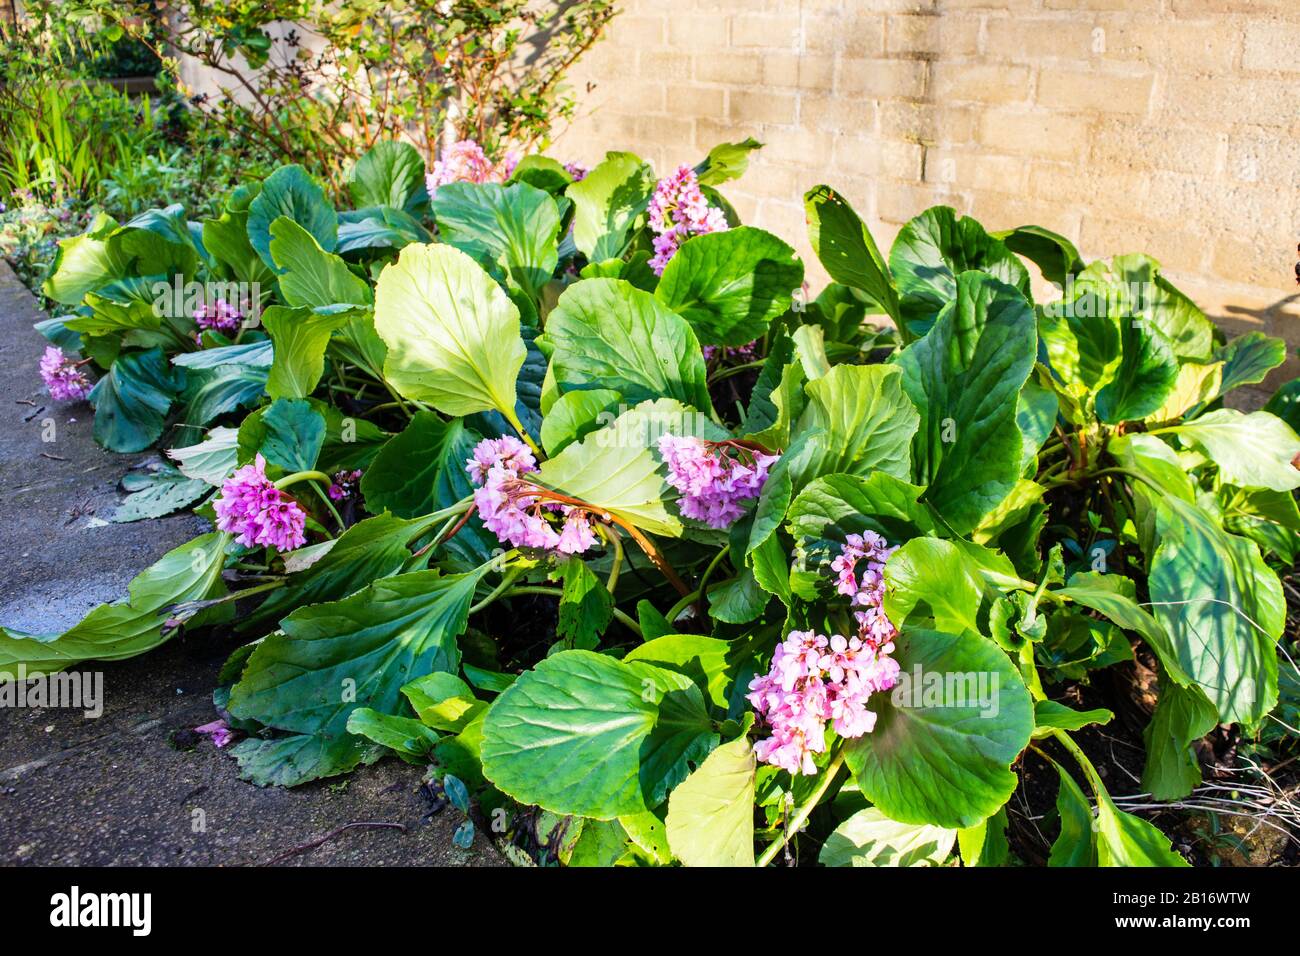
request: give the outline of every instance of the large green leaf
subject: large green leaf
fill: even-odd
[[[382,579],[347,599],[297,609],[281,622],[281,632],[270,635],[255,647],[229,697],[228,708],[233,716],[289,731],[332,737],[345,732],[350,714],[358,707],[369,707],[384,713],[395,713],[402,701],[401,686],[433,670],[456,672],[461,657],[456,638],[464,631],[480,573],[445,576],[434,569]]]
[[[99,380],[88,397],[96,412],[94,419],[94,435],[97,442],[108,449],[122,453],[140,451],[152,445],[161,435],[168,411],[186,383],[186,371],[171,368],[160,347],[120,356],[106,375]]]
[[[966,272],[955,280],[955,299],[941,311],[930,333],[895,356],[903,372],[903,387],[922,416],[920,428],[913,443],[913,464],[918,483],[928,485],[925,498],[959,535],[970,532],[1009,495],[1019,479],[1024,440],[1017,421],[1019,396],[1036,359],[1035,318],[1022,294],[982,272]]]
[[[973,826],[996,811],[1013,793],[1018,778],[1008,767],[1029,742],[1033,727],[1033,709],[1029,694],[1006,654],[993,643],[971,632],[960,636],[919,629],[906,629],[898,640],[902,680],[889,697],[872,698],[868,705],[879,714],[874,731],[845,743],[846,760],[864,794],[886,815],[899,822],[957,828]]]
[[[1156,502],[1157,549],[1151,561],[1149,588],[1154,613],[1173,639],[1178,659],[1216,705],[1221,721],[1257,724],[1277,702],[1278,668],[1276,645],[1285,624],[1286,604],[1278,577],[1263,561],[1254,542],[1224,532],[1204,509],[1169,495]]]
[[[28,677],[61,670],[89,660],[119,660],[145,653],[162,643],[175,632],[161,630],[167,619],[167,609],[180,602],[206,600],[227,593],[221,574],[229,535],[210,532],[172,550],[136,576],[129,585],[129,596],[124,600],[95,607],[82,621],[61,634],[36,635],[0,628],[0,681],[15,679],[20,664]]]
[[[884,610],[895,626],[902,626],[918,607],[942,630],[959,633],[965,630],[978,631],[978,614],[984,585],[978,566],[952,542],[931,537],[920,537],[906,542],[887,561],[885,571],[886,588]]]
[[[223,277],[242,282],[270,285],[274,280],[274,272],[260,257],[249,241],[247,225],[249,204],[260,190],[260,184],[245,184],[236,188],[227,199],[221,214],[216,218],[205,219],[202,228],[202,242],[215,263],[214,271]]]
[[[521,291],[535,303],[540,299],[541,289],[553,276],[558,260],[557,244],[561,220],[555,201],[546,192],[522,182],[503,187],[498,184],[451,183],[439,188],[433,201],[433,208],[441,239],[470,255],[501,282]]]
[[[79,305],[85,294],[126,275],[126,257],[120,251],[109,246],[108,238],[118,227],[118,223],[104,213],[99,213],[83,235],[60,240],[49,274],[42,287],[43,293],[56,302],[71,306]]]
[[[597,278],[582,280],[567,288],[548,317],[546,331],[538,342],[551,361],[550,370],[561,392],[578,389],[607,388],[617,390],[630,405],[660,397],[672,398],[706,412],[711,409],[705,365],[698,339],[688,323],[653,296],[622,280]]]
[[[319,308],[345,304],[370,305],[373,299],[369,285],[350,271],[343,259],[324,250],[313,235],[290,218],[282,216],[271,223],[269,250],[280,273],[279,284],[281,296],[288,305]]]
[[[716,186],[728,181],[741,177],[747,170],[751,152],[761,148],[763,144],[752,137],[747,137],[744,141],[733,143],[722,143],[712,147],[705,160],[693,167],[701,185]]]
[[[796,492],[817,476],[839,473],[859,475],[879,470],[902,480],[910,477],[910,449],[920,421],[917,410],[905,392],[905,378],[893,367],[882,365],[836,365],[823,376],[806,384],[807,403],[792,431],[793,436],[816,436],[817,451],[791,461],[792,478]]]
[[[806,559],[830,561],[836,556],[847,535],[869,530],[882,535],[895,544],[933,533],[935,526],[928,508],[917,500],[924,489],[906,482],[883,471],[875,470],[864,476],[833,474],[816,479],[801,492],[790,507],[788,517],[790,531],[800,540]]]
[[[306,398],[314,391],[324,373],[324,359],[332,334],[349,322],[348,314],[316,313],[304,308],[288,308],[270,305],[263,314],[263,322],[274,344],[273,362],[266,379],[266,394],[273,398]]]
[[[270,592],[267,599],[240,625],[245,628],[258,625],[269,619],[278,619],[298,607],[346,597],[374,581],[397,573],[410,557],[408,543],[419,529],[414,522],[384,514],[357,523],[331,542],[324,556],[303,569],[289,575],[284,586]]]
[[[957,831],[936,826],[899,823],[889,818],[876,807],[869,807],[859,811],[840,824],[827,838],[820,851],[818,861],[821,865],[833,867],[902,867],[942,865],[951,852],[957,836]]]
[[[1097,863],[1097,851],[1093,834],[1094,820],[1091,805],[1077,783],[1060,765],[1053,762],[1059,777],[1059,789],[1056,805],[1060,821],[1060,833],[1051,848],[1048,865],[1052,867],[1095,867]]]
[[[360,765],[372,763],[384,753],[383,749],[360,737],[345,734],[332,737],[308,734],[295,734],[271,739],[248,738],[231,747],[230,754],[238,761],[241,778],[259,786],[293,787],[314,780],[346,773]]]
[[[1084,268],[1083,260],[1074,244],[1060,234],[1037,225],[1026,225],[1009,230],[992,233],[993,238],[1000,240],[1012,251],[1028,259],[1037,265],[1043,277],[1062,289],[1068,280]]]
[[[867,227],[844,199],[828,186],[820,185],[805,193],[804,202],[811,246],[829,275],[837,282],[864,292],[896,322],[901,322],[898,293],[885,261]]]
[[[1001,241],[991,237],[977,221],[969,217],[960,217],[951,207],[935,206],[909,221],[899,232],[891,249],[889,263],[900,297],[901,324],[914,334],[924,334],[947,304],[958,295],[958,276],[967,271],[980,271],[1013,287],[1027,296],[1029,291],[1029,275],[1023,264]]]
[[[1100,389],[1096,397],[1096,410],[1101,421],[1112,425],[1127,421],[1140,420],[1160,409],[1176,386],[1179,376],[1179,363],[1171,345],[1160,332],[1144,321],[1130,317],[1120,317],[1120,360],[1113,379]]]
[[[248,240],[265,264],[278,275],[282,270],[277,267],[270,247],[272,222],[283,216],[291,219],[312,235],[323,250],[331,253],[337,245],[338,229],[338,216],[320,184],[300,165],[280,166],[264,180],[261,190],[249,205],[247,223]]]
[[[1104,790],[1098,796],[1094,828],[1096,836],[1097,864],[1103,867],[1185,867],[1189,865],[1183,857],[1173,850],[1170,839],[1151,823],[1136,816],[1119,810]]]
[[[1067,296],[1090,291],[1107,297],[1110,313],[1150,324],[1163,335],[1179,358],[1207,362],[1211,360],[1214,342],[1214,326],[1196,305],[1161,275],[1159,263],[1144,254],[1115,256],[1112,260],[1093,262],[1073,280],[1073,290],[1067,290]]]
[[[650,166],[631,153],[612,152],[581,181],[570,184],[564,193],[575,205],[573,232],[574,243],[591,263],[621,257],[627,244],[632,224],[644,211],[654,188],[655,178]]]
[[[715,749],[691,775],[671,793],[666,821],[667,839],[673,854],[686,866],[727,866],[752,867],[755,861],[753,844],[754,788],[755,757],[748,740],[744,735]]]
[[[1214,360],[1224,362],[1221,385],[1218,394],[1224,394],[1240,386],[1261,383],[1273,369],[1281,365],[1286,359],[1287,350],[1285,340],[1254,331],[1234,338],[1215,350]]]
[[[361,488],[368,510],[376,514],[386,510],[400,517],[412,518],[435,511],[435,479],[443,463],[447,441],[457,437],[458,427],[446,423],[432,412],[418,411],[405,429],[386,443],[362,477]]]
[[[1261,488],[1282,492],[1292,491],[1300,486],[1300,471],[1291,463],[1300,453],[1300,437],[1280,418],[1263,411],[1244,414],[1234,409],[1220,409],[1164,430],[1188,440],[1219,466],[1220,476],[1224,482],[1246,488]]]
[[[645,812],[658,804],[653,792],[663,790],[665,775],[684,777],[680,756],[712,733],[700,690],[686,677],[640,662],[625,663],[590,651],[570,650],[548,657],[506,689],[491,706],[483,723],[482,772],[497,788],[524,804],[533,804],[558,813],[579,815],[605,820]]]
[[[600,426],[610,416],[615,414],[622,397],[618,392],[611,389],[591,389],[569,392],[560,396],[546,413],[541,425],[540,434],[543,446],[548,454],[556,455],[567,446]]]
[[[260,423],[263,430],[259,450],[269,463],[291,473],[314,468],[325,438],[326,426],[323,416],[304,400],[278,399],[260,413]]]
[[[658,299],[689,321],[702,343],[738,346],[765,335],[772,321],[790,308],[792,297],[803,281],[803,266],[792,248],[775,236],[760,229],[742,226],[730,230],[693,237],[683,244],[665,268],[655,294]]]
[[[417,214],[428,200],[425,182],[426,163],[411,143],[396,141],[380,141],[359,157],[348,173],[348,188],[354,207],[389,206]]]
[[[1161,680],[1156,708],[1143,734],[1147,757],[1140,785],[1156,800],[1176,800],[1188,796],[1202,780],[1201,768],[1192,744],[1213,730],[1218,722],[1218,711],[1199,686],[1183,687],[1170,680]]]
[[[408,245],[402,250],[398,262],[383,269],[376,288],[375,329],[388,347],[384,373],[389,382],[406,397],[428,402],[447,415],[466,415],[489,410],[499,411],[509,419],[515,419],[515,382],[528,350],[520,336],[519,311],[499,287],[468,255],[448,245]]]
[[[666,508],[679,494],[666,482],[665,469],[656,446],[660,435],[696,436],[720,441],[727,433],[700,414],[666,398],[625,411],[613,423],[564,448],[559,454],[543,462],[537,477],[542,484],[604,510],[650,533],[676,537],[683,531],[680,519]]]

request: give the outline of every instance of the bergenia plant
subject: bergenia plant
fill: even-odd
[[[172,211],[121,228],[104,222],[64,247],[50,293],[78,311],[46,329],[64,351],[83,350],[107,371],[95,387],[105,436],[133,428],[133,448],[170,433],[169,454],[217,527],[140,573],[126,597],[61,635],[0,634],[0,672],[37,673],[145,652],[183,628],[233,624],[251,639],[222,669],[210,733],[256,784],[294,786],[391,755],[426,768],[465,814],[464,840],[482,832],[507,853],[571,865],[963,864],[1184,865],[1166,833],[1117,804],[1085,749],[1088,730],[1116,719],[1093,695],[1093,676],[1140,661],[1159,675],[1140,786],[1156,801],[1178,801],[1201,780],[1196,744],[1219,725],[1254,734],[1278,703],[1284,602],[1276,568],[1294,560],[1300,540],[1292,403],[1247,415],[1224,406],[1224,395],[1281,364],[1282,343],[1255,333],[1229,341],[1142,255],[1086,264],[1068,240],[1033,225],[994,234],[940,206],[905,225],[886,260],[856,213],[827,186],[806,195],[811,245],[834,282],[810,299],[802,261],[780,237],[742,224],[717,188],[745,171],[753,140],[660,175],[632,153],[612,152],[584,174],[539,155],[502,169],[461,143],[430,177],[411,149],[385,143],[359,161],[349,183],[355,208],[339,212],[303,170],[289,166],[229,197],[224,215],[192,230]],[[204,273],[259,283],[260,295],[178,318],[146,312],[139,297],[147,279]],[[1059,780],[1058,821],[1020,833],[1006,808],[1025,775]],[[74,389],[82,372],[58,354],[48,373]],[[1059,290],[1035,302],[1027,264]]]

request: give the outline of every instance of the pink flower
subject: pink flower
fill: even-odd
[[[512,151],[507,153],[500,163],[494,164],[487,156],[480,145],[472,140],[461,140],[444,149],[426,179],[427,190],[431,198],[436,194],[438,187],[452,182],[484,183],[488,182],[503,183],[509,179],[518,163],[518,154]]]
[[[39,373],[52,398],[57,401],[83,400],[89,395],[92,385],[78,363],[65,356],[60,347],[48,346],[45,350],[39,364]]]
[[[884,655],[894,648],[877,648],[857,637],[825,636],[809,631],[792,631],[774,652],[769,672],[750,681],[748,699],[771,733],[754,745],[757,759],[794,773],[812,775],[818,771],[812,755],[826,752],[825,724],[831,721],[837,734],[850,739],[873,731],[877,715],[866,707],[870,694],[892,688],[898,679],[898,664]]]
[[[649,264],[656,275],[660,275],[681,244],[692,236],[727,230],[728,226],[723,211],[715,207],[710,207],[700,188],[697,176],[690,166],[681,166],[670,176],[659,180],[647,209],[649,225],[656,235],[653,241],[655,253]]]
[[[498,439],[485,439],[476,446],[473,455],[466,464],[472,482],[479,486],[474,493],[475,504],[484,525],[503,542],[515,547],[526,547],[567,554],[582,554],[597,543],[588,512],[584,509],[547,500],[545,490],[520,476],[537,470],[533,453],[517,439],[508,436]]]
[[[755,360],[758,340],[743,345],[734,347],[726,346],[704,345],[702,351],[706,362],[713,361],[715,357],[719,357],[723,361],[733,361],[739,364]]]
[[[334,475],[327,492],[331,500],[340,501],[352,497],[356,490],[357,483],[362,475],[362,470],[341,470]]]
[[[275,486],[265,475],[265,461],[259,453],[254,462],[237,470],[223,484],[220,495],[214,503],[218,530],[235,533],[237,542],[245,546],[270,546],[282,551],[294,550],[305,543],[306,514],[296,502]]]
[[[836,588],[838,593],[850,597],[858,627],[859,636],[877,646],[888,644],[896,637],[896,630],[882,609],[885,591],[884,568],[888,559],[898,548],[888,546],[884,538],[868,529],[862,535],[848,534],[839,554],[832,562],[832,570],[836,572]]]
[[[228,335],[237,332],[244,317],[242,311],[222,298],[216,298],[213,302],[200,305],[195,312],[193,318],[200,329],[220,332]]]
[[[679,508],[684,516],[703,522],[716,529],[726,529],[745,513],[744,503],[759,497],[771,467],[779,458],[750,448],[730,443],[709,442],[693,437],[680,437],[667,434],[660,438],[658,446],[669,472],[667,482],[681,493]]]
[[[235,735],[224,720],[219,719],[195,728],[195,732],[205,735],[210,736],[213,743],[217,748],[223,748],[233,740]]]
[[[579,182],[586,178],[590,171],[588,167],[575,162],[568,162],[563,164],[565,169],[570,175],[574,182]]]

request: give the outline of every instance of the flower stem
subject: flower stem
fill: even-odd
[[[307,470],[296,472],[280,479],[274,483],[274,487],[278,489],[284,489],[292,485],[305,480],[311,480],[322,481],[328,483],[332,482],[331,477],[322,472],[315,470]]]
[[[614,552],[611,569],[606,582],[606,588],[612,597],[615,591],[624,557],[624,553],[618,532],[608,525],[598,524],[597,528],[600,534],[611,546]]]
[[[844,762],[844,757],[842,749],[835,756],[825,769],[823,777],[817,788],[799,809],[791,819],[781,838],[771,843],[757,860],[756,867],[766,867],[786,845],[792,836],[798,833],[819,802],[829,789]]]

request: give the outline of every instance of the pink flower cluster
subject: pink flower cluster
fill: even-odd
[[[245,546],[270,546],[287,552],[305,544],[306,514],[296,502],[275,486],[265,475],[265,459],[258,453],[254,462],[237,470],[223,483],[220,495],[214,503],[218,530],[235,533],[237,542]]]
[[[480,145],[472,140],[461,140],[452,144],[443,151],[426,178],[427,190],[431,198],[435,196],[438,188],[443,185],[456,182],[479,183],[505,183],[513,173],[518,161],[517,153],[509,152],[500,163],[493,163],[487,156]]]
[[[649,225],[656,235],[653,241],[656,255],[648,263],[656,275],[660,275],[681,244],[692,236],[722,231],[728,228],[723,210],[709,206],[700,188],[697,176],[691,167],[682,165],[670,176],[658,181],[648,207]]]
[[[876,646],[889,645],[898,634],[883,610],[885,583],[883,573],[886,561],[898,548],[889,546],[882,536],[867,529],[862,535],[849,534],[839,556],[832,561],[832,569],[837,573],[836,588],[839,593],[851,598],[860,637]]]
[[[568,162],[563,164],[564,168],[570,175],[574,182],[579,182],[586,178],[591,170],[587,167],[575,162]]]
[[[874,730],[877,715],[866,707],[870,694],[890,689],[897,683],[899,667],[887,654],[893,647],[878,648],[857,637],[847,639],[839,634],[828,637],[809,631],[794,631],[776,649],[769,672],[750,681],[748,699],[770,729],[771,735],[755,744],[756,759],[791,772],[812,775],[818,772],[812,755],[826,751],[825,722],[832,721],[836,733],[845,738],[859,737]]]
[[[83,400],[90,394],[92,386],[86,375],[75,361],[65,355],[59,347],[47,346],[39,363],[39,373],[52,398],[57,401]]]
[[[193,317],[200,330],[210,330],[229,335],[237,332],[244,315],[240,308],[221,298],[216,298],[210,303],[203,303],[196,310]]]
[[[745,513],[744,503],[758,497],[767,479],[770,467],[778,460],[778,456],[766,454],[750,448],[726,442],[710,442],[694,437],[680,437],[665,433],[658,441],[659,450],[669,470],[668,482],[681,493],[679,508],[684,516],[701,521],[716,529],[726,529]]]
[[[218,748],[224,748],[234,739],[235,733],[222,718],[194,728],[195,732],[210,737],[213,744]]]
[[[536,461],[530,449],[517,439],[508,436],[497,439],[485,439],[478,444],[466,465],[472,482],[479,486],[474,493],[475,504],[485,526],[503,542],[515,547],[529,547],[566,554],[581,554],[597,543],[588,512],[581,508],[545,500],[538,486],[520,477],[537,470]],[[560,518],[558,531],[553,522]]]
[[[335,473],[327,492],[332,501],[340,501],[352,497],[355,493],[362,474],[361,470],[342,470]]]

